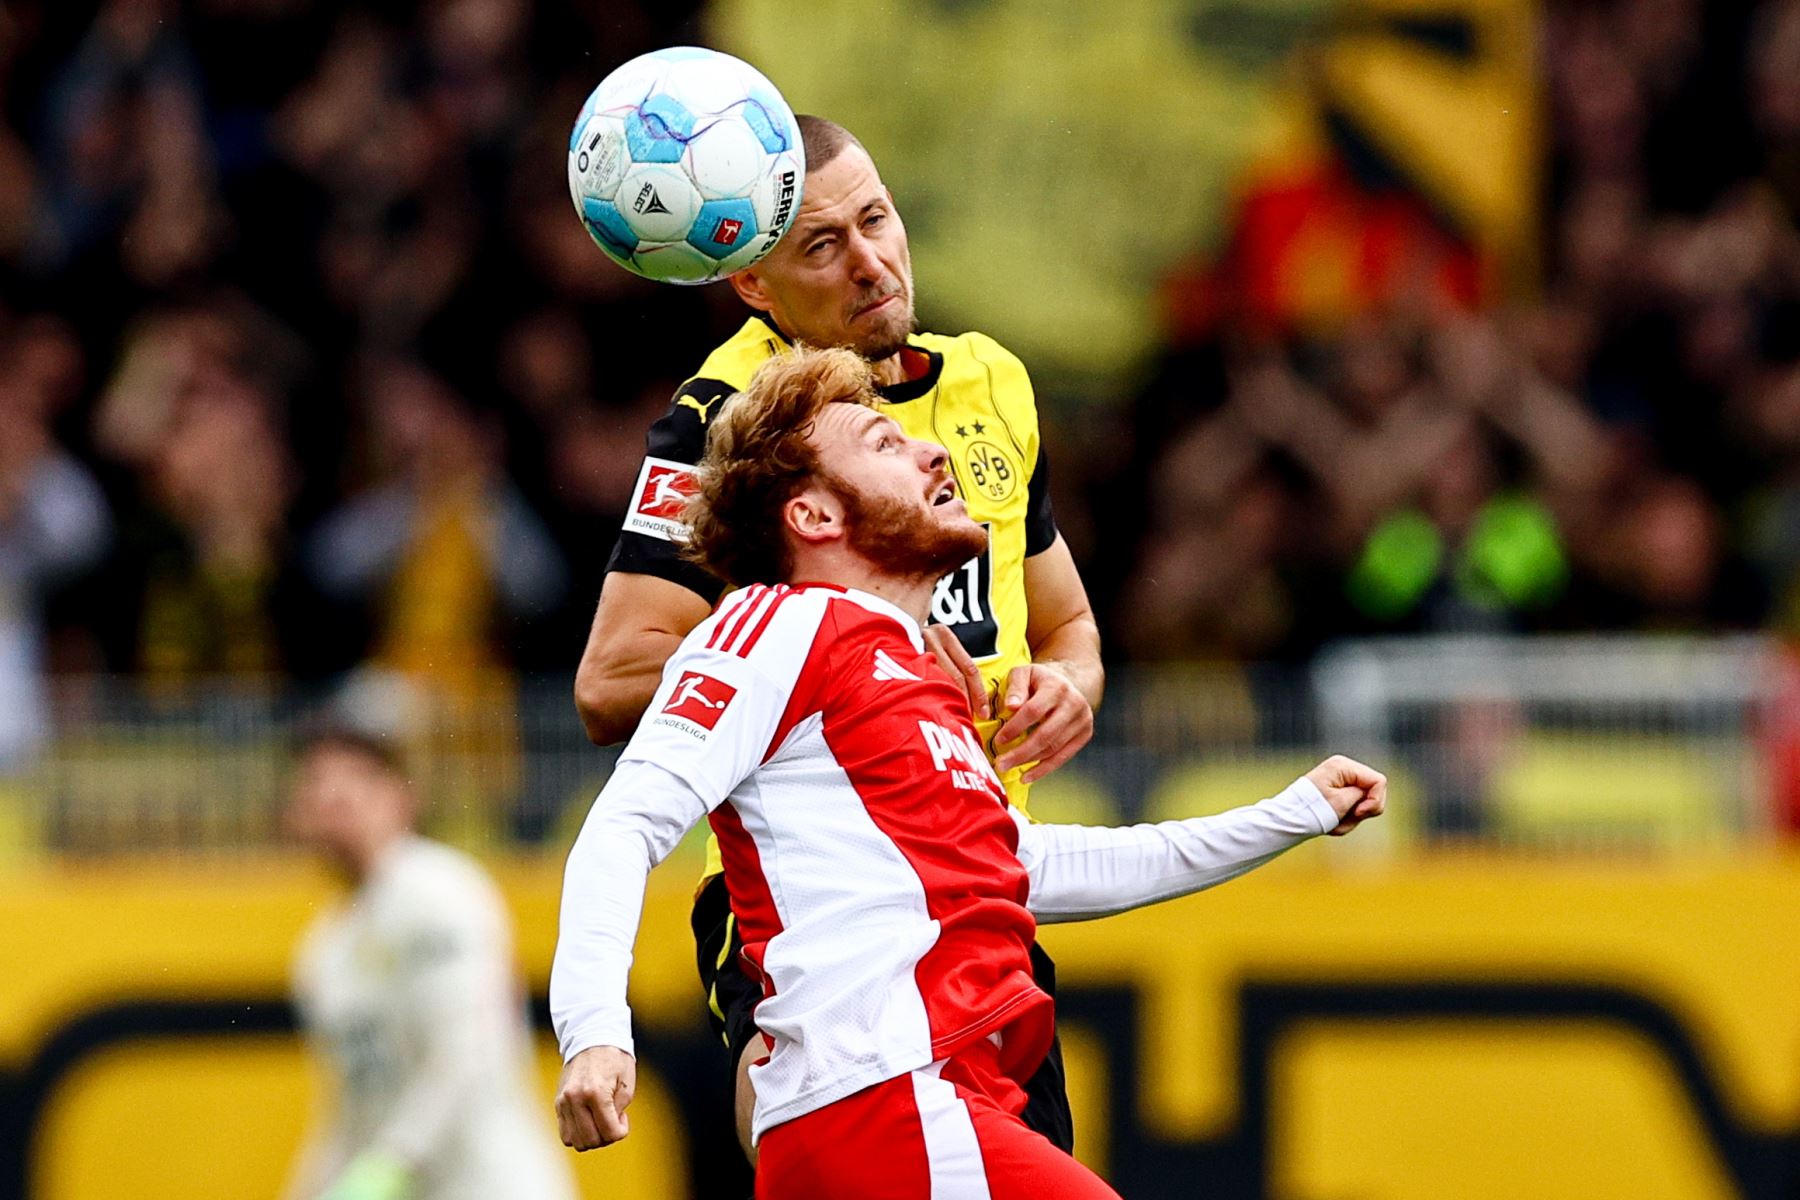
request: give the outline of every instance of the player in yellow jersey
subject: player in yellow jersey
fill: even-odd
[[[710,613],[724,585],[681,555],[679,516],[691,467],[703,453],[709,422],[761,365],[797,341],[856,350],[874,366],[886,412],[911,436],[945,445],[970,514],[990,527],[989,550],[940,581],[932,599],[933,645],[947,669],[965,681],[978,722],[1015,804],[1025,809],[1029,783],[1064,763],[1090,738],[1103,684],[1098,632],[1079,574],[1055,526],[1032,386],[1020,361],[985,335],[941,336],[914,332],[913,284],[905,228],[869,154],[846,129],[816,117],[801,116],[808,168],[801,207],[789,231],[769,256],[729,280],[755,314],[680,388],[668,413],[653,425],[633,501],[611,561],[576,686],[576,703],[590,737],[603,745],[629,736],[656,689],[664,664],[684,636]],[[700,970],[714,1021],[724,1035],[738,1079],[740,1135],[749,1109],[745,1069],[755,1053],[751,1012],[762,991],[741,972],[727,897],[714,849],[693,911]],[[1067,1151],[1073,1139],[1058,1049],[1031,1083],[1026,1122]],[[1053,991],[1054,969],[1034,947],[1040,984]]]

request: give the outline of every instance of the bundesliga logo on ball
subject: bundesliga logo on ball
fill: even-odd
[[[773,248],[799,208],[805,173],[804,152],[794,113],[761,72],[729,54],[683,46],[645,54],[618,67],[589,95],[571,134],[567,169],[571,196],[589,234],[612,260],[647,279],[684,284],[707,283],[751,265]]]

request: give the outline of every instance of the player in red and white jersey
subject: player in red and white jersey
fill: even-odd
[[[1120,830],[1033,824],[1011,807],[974,731],[967,694],[935,668],[920,631],[935,579],[979,550],[985,533],[958,501],[943,448],[908,437],[875,407],[868,366],[848,351],[806,351],[766,365],[714,429],[690,512],[692,552],[719,576],[745,585],[685,639],[570,855],[550,1001],[566,1064],[557,1106],[565,1142],[583,1150],[622,1138],[635,1073],[625,984],[648,871],[702,818],[718,834],[747,962],[765,994],[754,1015],[770,1053],[753,1071],[759,1197],[1021,1198],[1113,1196],[1105,1183],[1019,1120],[1026,1080],[1050,1044],[1053,1001],[1033,982],[1029,954],[1037,921],[1101,916],[1219,884],[1316,835],[1347,831],[1385,806],[1385,779],[1348,759],[1332,758],[1274,798],[1218,816]]]

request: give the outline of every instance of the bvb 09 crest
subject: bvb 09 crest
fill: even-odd
[[[988,500],[997,502],[1007,500],[1017,487],[1018,471],[1015,465],[1000,448],[987,441],[974,441],[966,447],[967,480],[972,491],[978,491]]]

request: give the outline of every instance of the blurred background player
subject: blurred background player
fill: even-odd
[[[295,997],[308,1037],[333,1071],[337,1102],[302,1150],[287,1194],[293,1200],[568,1200],[575,1195],[567,1169],[542,1126],[528,1056],[529,1035],[506,908],[487,875],[467,856],[413,833],[419,802],[385,744],[356,733],[335,729],[314,736],[304,747],[287,815],[289,827],[354,886],[342,905],[320,917],[304,937],[295,967]]]
[[[943,447],[905,435],[874,394],[869,364],[845,350],[803,350],[764,365],[724,417],[699,469],[699,495],[686,512],[695,559],[743,589],[685,638],[616,772],[594,805],[568,862],[551,1005],[566,1063],[557,1106],[565,1143],[586,1150],[622,1139],[636,1074],[626,984],[647,875],[697,821],[710,819],[722,843],[749,970],[760,981],[754,1134],[761,1144],[756,1195],[824,1200],[1010,1200],[1117,1196],[1099,1177],[1024,1123],[1025,1085],[1051,1044],[1054,1002],[1031,977],[1036,922],[1110,915],[1224,883],[1314,836],[1347,832],[1385,807],[1385,777],[1334,756],[1273,798],[1212,817],[1125,828],[1031,823],[1014,807],[976,738],[965,697],[936,671],[922,634],[935,582],[988,541],[957,493]]]
[[[992,533],[988,547],[940,580],[931,597],[932,645],[968,691],[981,736],[1018,807],[1026,808],[1029,782],[1056,769],[1089,740],[1104,681],[1098,631],[1079,573],[1055,524],[1032,384],[1019,360],[984,334],[950,337],[915,333],[913,276],[904,225],[870,155],[850,132],[829,120],[799,116],[808,167],[802,206],[787,234],[766,258],[728,278],[754,315],[709,357],[650,431],[636,500],[616,546],[577,678],[576,703],[591,738],[606,743],[627,737],[654,692],[668,657],[688,632],[706,618],[726,585],[682,554],[668,506],[656,500],[672,473],[685,474],[704,452],[709,424],[758,367],[796,343],[852,349],[871,363],[885,410],[912,435],[944,444],[969,511]],[[749,1117],[741,1061],[753,1030],[748,1012],[760,995],[737,968],[737,944],[715,842],[693,913],[698,959],[712,1017],[738,1063],[740,1135]],[[1073,1141],[1058,1048],[1033,1088],[1032,1124],[1066,1149]],[[1054,967],[1036,951],[1040,983],[1054,990]]]

